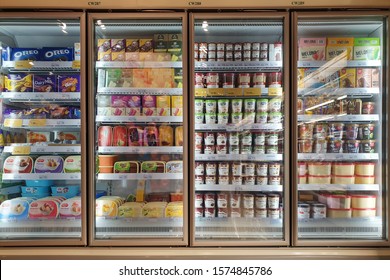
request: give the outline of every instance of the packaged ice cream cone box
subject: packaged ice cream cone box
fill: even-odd
[[[160,116],[170,116],[171,114],[171,109],[170,96],[158,96],[156,97],[157,111],[157,115]]]
[[[125,126],[114,126],[113,131],[113,146],[127,146],[127,127]]]
[[[27,156],[11,156],[7,158],[6,159],[3,164],[3,172],[6,173],[31,173],[33,169],[33,160],[31,157]]]
[[[334,58],[339,57],[340,59],[351,60],[353,59],[353,54],[354,38],[352,37],[341,37],[337,38],[333,37],[329,37],[327,42],[326,53],[326,60],[330,60]]]
[[[118,217],[127,218],[141,218],[142,216],[142,209],[144,205],[144,203],[142,202],[127,202],[125,203],[119,207]]]
[[[300,61],[324,61],[325,59],[326,38],[300,38],[298,44],[298,56]]]
[[[171,99],[171,115],[174,116],[182,116],[183,114],[183,97],[181,96],[172,96]]]
[[[77,219],[81,218],[81,213],[82,207],[81,202],[81,198],[82,197],[78,196],[66,200],[60,203],[60,218],[67,219],[73,218]]]
[[[67,173],[80,173],[81,171],[81,156],[79,155],[73,155],[67,157],[64,162],[64,172]]]
[[[64,159],[60,156],[39,156],[35,161],[34,167],[35,173],[62,173],[64,168]]]
[[[353,59],[356,60],[379,60],[381,59],[380,48],[381,48],[380,43],[380,38],[372,37],[370,38],[355,38],[354,41],[354,52]]]
[[[62,202],[54,198],[48,197],[31,202],[29,212],[29,218],[32,219],[56,219],[59,215],[60,203]]]
[[[6,200],[1,203],[0,208],[0,219],[9,220],[24,220],[28,218],[29,208],[32,201],[32,199],[28,200],[24,198],[13,198],[15,199]]]
[[[143,146],[143,136],[144,130],[141,128],[143,127],[134,126],[130,126],[128,129],[128,145],[131,146]]]

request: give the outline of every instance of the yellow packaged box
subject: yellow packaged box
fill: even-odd
[[[149,38],[145,39],[140,39],[139,42],[139,51],[142,52],[153,52],[153,39]]]
[[[138,202],[127,202],[125,203],[119,207],[119,211],[118,215],[119,217],[128,218],[135,218],[142,217],[142,209],[144,205],[144,203]]]
[[[340,70],[340,88],[355,88],[356,86],[356,68],[344,68]]]
[[[165,217],[174,217],[179,218],[183,217],[183,202],[181,201],[178,201],[174,202],[170,202],[167,206],[165,210]]]
[[[149,202],[143,207],[142,212],[143,216],[149,218],[163,218],[165,215],[165,209],[167,205],[167,203],[165,202]]]
[[[182,116],[183,114],[183,96],[171,96],[171,115],[174,116]]]
[[[338,56],[342,57],[345,56],[345,51],[346,53],[346,57],[344,57],[348,60],[352,60],[353,58],[353,54],[354,38],[352,37],[332,37],[328,39],[326,50],[326,60],[330,60]]]
[[[160,116],[170,116],[171,114],[171,109],[170,96],[158,96],[156,97],[157,111],[157,115]]]

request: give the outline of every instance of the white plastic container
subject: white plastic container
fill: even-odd
[[[333,175],[332,178],[332,183],[335,184],[355,184],[355,176],[339,176]]]
[[[330,175],[326,176],[318,176],[308,175],[308,183],[311,184],[330,184],[331,182],[331,177]]]
[[[355,173],[355,163],[351,162],[334,162],[332,165],[332,173],[333,175],[342,176],[353,176]]]
[[[334,209],[328,208],[327,211],[327,217],[330,218],[351,218],[352,216],[352,209]]]
[[[309,175],[320,176],[327,176],[331,175],[331,163],[329,162],[310,162],[306,165],[308,165],[308,173]]]
[[[367,195],[363,194],[361,195],[351,195],[351,204],[353,209],[359,209],[376,208],[376,196],[374,195]]]
[[[353,218],[362,217],[375,217],[376,215],[376,208],[371,208],[373,209],[367,208],[365,209],[352,209],[352,216]]]
[[[375,168],[375,163],[371,162],[358,162],[360,163],[355,163],[355,174],[361,176],[374,176]]]

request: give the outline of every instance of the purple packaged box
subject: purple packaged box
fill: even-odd
[[[128,101],[130,97],[131,96],[123,95],[113,95],[111,98],[111,107],[127,107]]]
[[[62,157],[58,156],[39,156],[35,161],[35,165],[34,167],[35,173],[62,173],[63,171],[64,161]]]
[[[36,48],[13,48],[11,52],[11,61],[17,61],[24,60],[37,61],[41,59],[40,54],[41,54],[40,49]]]
[[[111,39],[111,48],[112,52],[118,52],[125,51],[125,47],[127,46],[125,46],[126,42],[125,44],[125,39]]]
[[[58,75],[58,92],[80,92],[80,75],[76,74],[72,75]]]
[[[139,96],[130,96],[130,99],[128,101],[127,107],[134,108],[141,108],[141,97]]]
[[[42,60],[45,61],[73,61],[73,48],[55,47],[57,48],[47,47],[43,47],[41,53],[42,51]]]
[[[56,80],[57,82],[57,76],[55,75],[34,75],[34,92],[57,92],[57,85]]]
[[[156,106],[156,96],[150,95],[144,95],[146,96],[142,96],[142,107],[145,108],[155,108]]]

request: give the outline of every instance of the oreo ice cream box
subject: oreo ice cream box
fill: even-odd
[[[11,51],[11,61],[19,61],[26,60],[33,61],[37,61],[41,60],[40,53],[40,49],[36,48],[12,48]]]
[[[73,61],[73,48],[67,48],[61,47],[53,48],[49,47],[46,47],[42,48],[42,60],[45,61]]]

